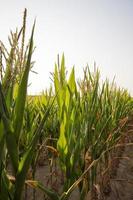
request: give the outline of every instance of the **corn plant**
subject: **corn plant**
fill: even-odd
[[[55,89],[55,93],[57,94],[58,114],[60,126],[58,143],[57,144],[57,148],[59,152],[59,158],[62,169],[65,173],[66,181],[64,186],[64,190],[67,190],[75,182],[77,178],[83,174],[87,167],[96,160],[100,158],[103,152],[107,151],[110,148],[115,145],[119,138],[120,138],[122,129],[125,123],[120,126],[120,121],[126,117],[131,113],[133,108],[132,99],[126,91],[117,88],[114,83],[110,84],[108,80],[100,84],[100,73],[98,69],[94,68],[93,74],[88,67],[84,70],[84,79],[79,84],[79,91],[78,91],[73,68],[68,81],[66,77],[65,66],[65,59],[63,54],[61,65],[55,65],[54,81]],[[80,183],[79,187],[81,194],[81,199],[84,199],[88,191],[92,189],[94,183],[96,185],[97,177],[97,168],[99,164],[97,163],[91,167],[89,171]],[[108,157],[105,153],[105,165],[106,168],[108,164]]]
[[[21,140],[23,133],[23,124],[25,109],[27,90],[29,73],[32,66],[31,58],[33,51],[33,39],[35,24],[33,25],[31,37],[28,45],[26,49],[25,54],[23,54],[24,48],[25,25],[26,11],[25,10],[23,27],[18,34],[17,30],[15,34],[11,33],[12,40],[9,40],[11,45],[11,49],[8,55],[5,60],[6,66],[1,75],[2,79],[0,85],[0,144],[1,148],[0,155],[0,200],[4,199],[6,200],[10,199],[14,200],[18,200],[22,198],[22,194],[27,174],[31,164],[36,148],[41,132],[50,112],[54,99],[47,107],[39,124],[36,124],[36,127],[29,131],[32,131],[30,140],[25,151],[21,152]],[[6,158],[8,154],[12,165],[12,173],[13,177],[8,174],[6,167]],[[18,44],[18,40],[22,33],[22,45],[19,52]],[[47,194],[52,195],[56,195],[45,189],[43,188]],[[34,187],[38,187],[39,183],[34,184]],[[4,51],[2,53],[5,57]]]

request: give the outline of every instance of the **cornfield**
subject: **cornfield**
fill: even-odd
[[[27,95],[28,80],[29,74],[32,70],[33,66],[32,55],[34,51],[34,36],[35,22],[34,22],[29,43],[25,45],[26,21],[27,10],[24,10],[23,24],[20,30],[16,29],[15,33],[11,32],[9,39],[9,51],[1,41],[0,44],[0,200],[14,200],[27,199],[28,188],[33,188],[32,199],[36,199],[36,190],[40,190],[44,195],[44,199],[59,200],[66,200],[70,198],[72,192],[76,189],[78,190],[80,199],[84,200],[89,192],[93,190],[94,186],[98,184],[103,172],[108,168],[110,161],[110,153],[117,145],[122,136],[123,131],[129,118],[133,112],[133,99],[126,90],[117,87],[115,83],[107,80],[101,83],[100,72],[95,66],[92,72],[88,66],[84,69],[84,75],[81,80],[76,81],[74,68],[73,67],[68,78],[66,71],[64,54],[62,59],[58,61],[52,74],[53,86],[38,96],[31,96]],[[46,184],[41,183],[40,180],[36,180],[36,171],[40,162],[43,166],[43,162],[46,162],[51,173],[49,176],[49,182]],[[53,188],[54,182],[59,181],[55,179],[61,179],[61,187]],[[46,153],[45,161],[41,160],[44,152]]]

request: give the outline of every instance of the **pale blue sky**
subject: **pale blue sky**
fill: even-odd
[[[75,66],[76,76],[80,77],[82,73],[82,68],[86,66],[87,62],[92,67],[95,60],[101,72],[102,78],[108,77],[111,81],[115,75],[116,77],[116,81],[119,86],[126,88],[133,94],[133,0],[19,0],[0,0],[0,38],[3,42],[7,42],[7,37],[9,30],[21,25],[23,11],[25,7],[28,9],[28,16],[27,20],[28,28],[28,36],[35,17],[37,17],[37,21],[35,33],[35,44],[37,48],[34,57],[36,63],[34,69],[40,74],[36,75],[32,74],[30,77],[30,81],[32,84],[29,89],[29,93],[37,93],[49,86],[51,82],[49,78],[50,74],[54,69],[54,65],[58,53],[61,55],[64,51],[66,59],[66,65],[69,71],[74,64]]]

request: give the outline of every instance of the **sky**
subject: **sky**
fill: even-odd
[[[16,0],[0,0],[0,40],[7,44],[7,37],[10,30],[15,30],[16,27],[21,27],[24,8],[27,8],[28,12],[27,21],[27,36],[28,38],[35,18],[37,19],[34,38],[36,49],[33,58],[36,62],[34,68],[38,75],[31,73],[29,83],[32,83],[28,89],[28,94],[37,94],[49,87],[51,82],[50,77],[51,77],[50,72],[54,72],[54,65],[57,60],[57,55],[65,54],[67,71],[68,70],[69,72],[74,65],[77,79],[82,78],[83,73],[82,73],[87,64],[88,64],[92,70],[94,61],[101,72],[101,77],[103,80],[107,77],[111,81],[115,75],[115,80],[118,86],[124,87],[126,89],[133,95],[133,0],[24,0],[20,1]]]

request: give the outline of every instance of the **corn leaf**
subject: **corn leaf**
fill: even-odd
[[[31,58],[33,50],[33,37],[34,33],[35,23],[34,23],[31,36],[30,41],[28,56],[24,72],[21,80],[20,83],[18,90],[18,95],[16,101],[14,116],[14,129],[17,142],[19,142],[21,130],[22,125],[23,121],[24,110],[26,98],[27,89],[28,79],[30,69],[31,65]]]

